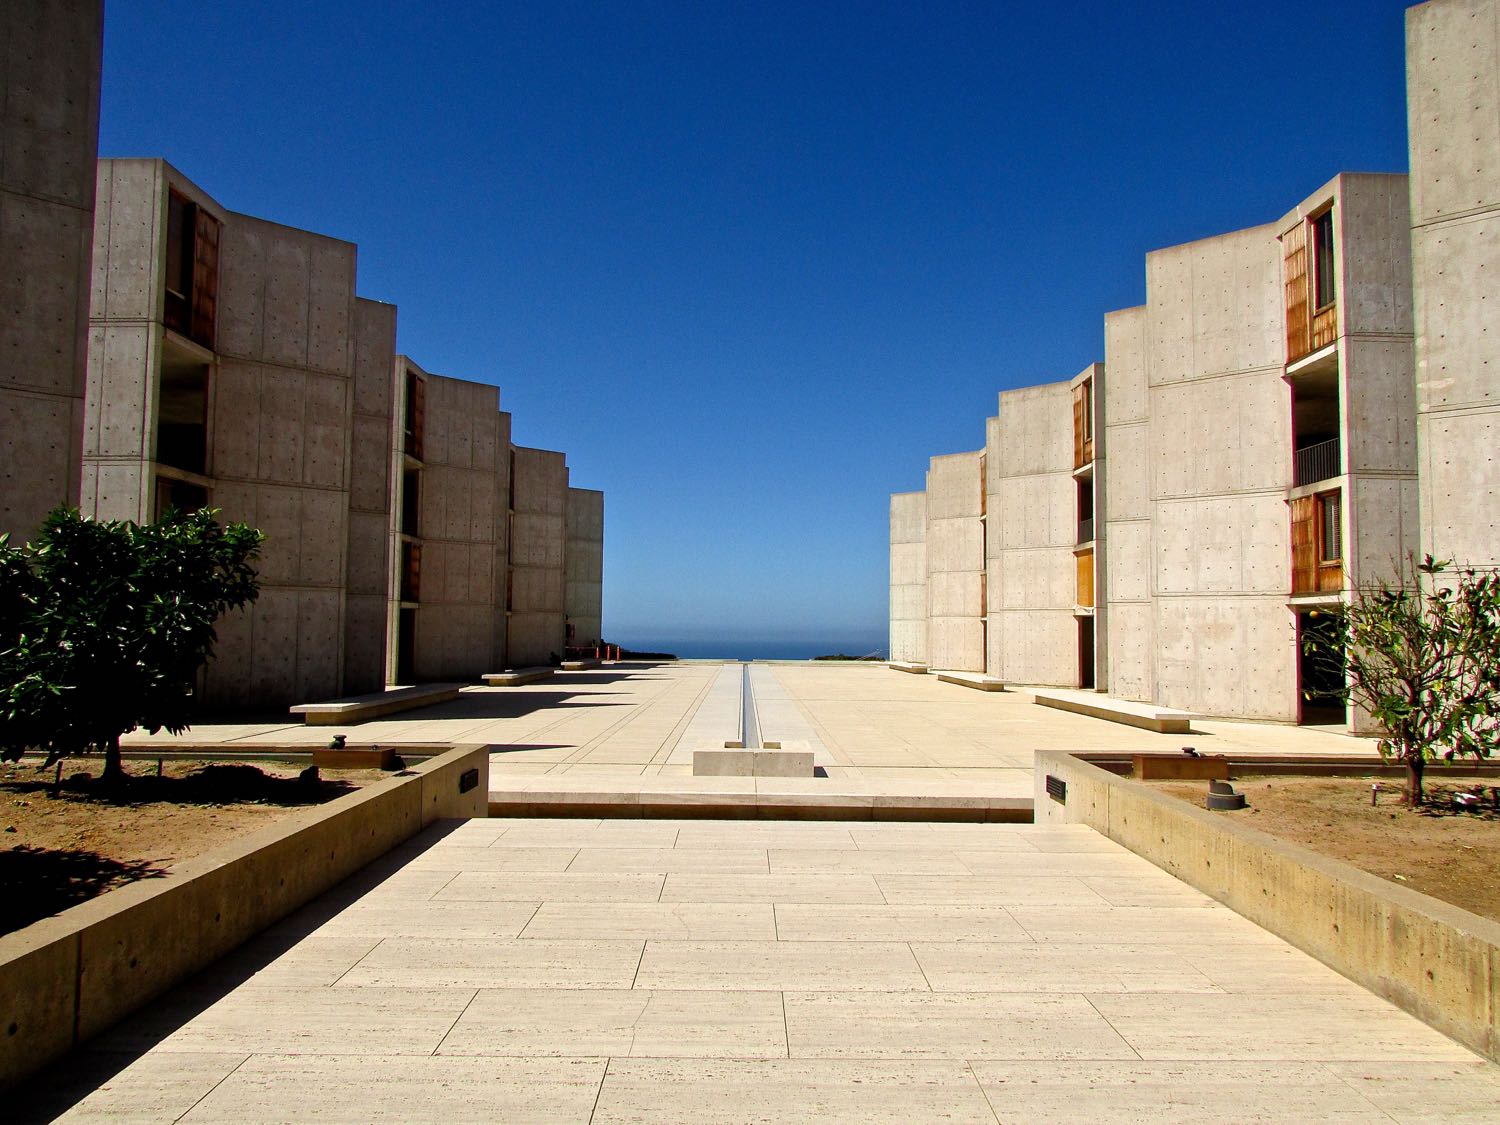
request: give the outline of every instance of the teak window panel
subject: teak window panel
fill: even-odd
[[[1282,236],[1284,263],[1285,315],[1287,362],[1293,362],[1311,352],[1310,298],[1305,224],[1300,224]]]
[[[1094,442],[1092,421],[1092,389],[1091,380],[1086,380],[1073,389],[1073,441],[1074,455],[1073,468],[1081,468],[1094,460]]]
[[[1343,590],[1341,494],[1336,491],[1312,496],[1300,497],[1290,501],[1292,564],[1292,594],[1332,593]]]
[[[1085,608],[1093,608],[1095,603],[1094,590],[1094,556],[1091,551],[1076,556],[1076,572],[1077,606]]]
[[[1336,270],[1336,251],[1333,210],[1331,206],[1319,214],[1282,234],[1287,363],[1292,363],[1335,342],[1338,332]]]

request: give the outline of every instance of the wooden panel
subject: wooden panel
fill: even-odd
[[[420,544],[403,543],[404,562],[400,600],[404,602],[420,602],[420,584],[422,548]]]
[[[215,335],[220,223],[199,208],[196,213],[191,303],[192,308],[191,338],[211,350],[215,347]]]
[[[1308,256],[1305,224],[1300,224],[1282,236],[1284,260],[1285,312],[1287,351],[1287,363],[1293,362],[1314,350],[1311,340]]]
[[[1292,565],[1292,594],[1319,592],[1318,565],[1318,533],[1317,529],[1318,505],[1315,497],[1303,497],[1290,501]]]
[[[1085,441],[1084,420],[1085,400],[1084,402],[1085,386],[1081,384],[1073,389],[1073,430],[1074,468],[1079,468],[1086,464],[1089,458],[1085,457]]]
[[[1077,605],[1083,607],[1090,608],[1094,607],[1094,556],[1092,552],[1087,552],[1076,556],[1077,578]]]
[[[411,388],[412,401],[410,405],[412,422],[412,433],[408,453],[419,461],[424,459],[425,395],[425,380],[418,378],[413,380]]]
[[[1337,304],[1331,304],[1315,313],[1312,322],[1312,331],[1311,350],[1315,351],[1334,342],[1337,335]]]

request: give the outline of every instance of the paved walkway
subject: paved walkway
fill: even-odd
[[[1106,839],[1083,827],[758,822],[481,820],[436,827],[104,1038],[29,1089],[32,1100],[8,1105],[10,1119],[213,1122],[350,1121],[639,1121],[1290,1122],[1495,1121],[1500,1070]]]

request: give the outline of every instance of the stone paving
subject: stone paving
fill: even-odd
[[[1007,825],[489,819],[436,826],[44,1076],[9,1108],[22,1120],[209,1121],[974,1121],[1358,1122],[1493,1121],[1500,1103],[1500,1070],[1091,830]]]

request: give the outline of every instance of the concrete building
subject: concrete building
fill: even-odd
[[[154,519],[169,506],[190,509],[209,504],[264,531],[258,602],[220,622],[217,654],[202,685],[205,703],[221,707],[288,704],[378,688],[383,680],[389,493],[383,432],[390,412],[389,374],[394,356],[395,309],[355,295],[356,248],[349,243],[227,211],[164,160],[99,161],[81,507],[95,518]]]
[[[1341,604],[1358,583],[1382,576],[1416,543],[1415,414],[1412,393],[1411,291],[1404,176],[1344,175],[1324,186],[1275,223],[1154,252],[1146,257],[1147,304],[1106,316],[1106,358],[1071,381],[1003,392],[998,417],[989,419],[985,454],[936,459],[928,475],[928,634],[933,666],[974,671],[972,642],[956,623],[976,582],[983,593],[984,671],[1010,682],[1088,687],[1207,715],[1287,721],[1346,721],[1331,712],[1326,670],[1303,666],[1298,638]],[[945,554],[932,562],[934,482],[942,489],[942,515],[983,523],[986,553],[981,566],[944,523]],[[909,620],[892,618],[892,648],[909,630]],[[898,538],[893,501],[893,559]]]
[[[565,571],[565,595],[566,643],[569,649],[591,652],[602,642],[602,580],[604,525],[604,497],[602,492],[569,487],[567,494]]]
[[[925,545],[927,605],[926,625],[928,662],[934,667],[949,670],[984,671],[986,650],[985,589],[985,451],[932,457],[926,477],[926,520]]]
[[[999,414],[987,422],[987,671],[998,678],[1035,684],[1092,686],[1096,678],[1095,597],[1096,548],[1094,487],[1096,438],[1096,387],[1102,378],[1102,365],[1094,364],[1072,380],[1004,392],[999,397]]]
[[[1417,436],[1420,471],[1421,548],[1437,557],[1489,568],[1500,566],[1500,325],[1500,81],[1500,0],[1434,0],[1407,12],[1407,58],[1411,236],[1415,293]]]
[[[433,375],[396,351],[396,308],[356,296],[355,245],[229,211],[160,159],[99,161],[81,492],[84,513],[100,518],[154,519],[167,508],[215,507],[266,532],[260,562],[261,594],[255,605],[220,622],[216,657],[206,672],[201,695],[209,708],[275,707],[377,690],[387,683],[469,680],[516,663],[541,663],[564,652],[567,472],[562,454],[515,448],[496,386]],[[578,555],[567,594],[596,640],[602,595],[602,493],[579,491],[572,541]]]
[[[568,488],[568,471],[563,453],[511,445],[510,544],[510,568],[506,599],[509,662],[516,667],[543,665],[564,655],[567,646],[566,595],[566,568]]]
[[[30,538],[49,509],[78,502],[98,127],[103,7],[99,0],[31,0],[0,4],[0,254],[0,533],[10,533],[20,542]]]
[[[390,417],[392,496],[390,511],[393,567],[391,572],[387,680],[393,683],[472,680],[506,665],[506,634],[503,601],[508,562],[508,518],[505,504],[510,491],[510,415],[500,411],[497,387],[429,374],[406,356],[397,356],[390,385],[397,408]]]
[[[925,491],[893,494],[890,499],[890,660],[923,664],[927,664],[927,570],[926,549],[927,515]]]

